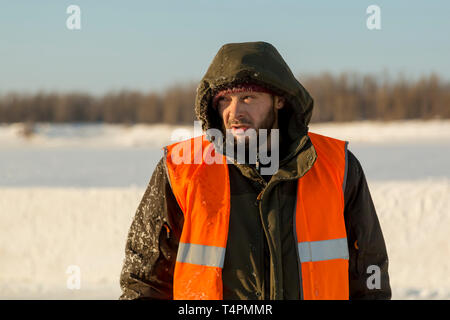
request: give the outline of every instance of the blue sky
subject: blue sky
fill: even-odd
[[[157,1],[66,0],[14,1],[0,0],[0,92],[50,90],[66,91],[79,90],[97,94],[119,89],[161,90],[173,84],[200,80],[219,47],[225,43],[262,40],[274,44],[298,77],[325,71],[334,73],[349,71],[379,75],[385,71],[394,77],[400,72],[410,79],[433,72],[450,81],[450,34],[450,1],[374,1],[355,0],[339,1],[215,1],[211,0]],[[374,3],[381,8],[381,30],[368,30],[366,26],[366,8]],[[71,31],[66,28],[67,8],[71,3],[81,7],[81,30]]]

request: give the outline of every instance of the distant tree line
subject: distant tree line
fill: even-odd
[[[450,118],[450,82],[441,80],[435,73],[413,80],[409,80],[400,75],[395,79],[391,79],[387,74],[379,77],[346,73],[335,76],[326,73],[316,76],[309,76],[302,82],[314,99],[315,105],[311,122],[370,120],[430,119],[435,118]]]
[[[408,80],[401,76],[393,80],[386,77],[381,79],[375,76],[344,73],[338,75],[324,74],[304,77],[299,80],[311,94],[315,102],[312,122],[365,120],[369,119],[380,120],[450,118],[450,83],[441,80],[435,73],[415,80]],[[107,93],[102,97],[80,92],[63,93],[49,92],[39,92],[34,94],[10,93],[0,95],[0,123],[25,122],[52,122],[56,123],[85,122],[126,123],[126,124],[145,123],[191,124],[195,119],[194,106],[196,83],[177,85],[169,88],[163,92],[150,92],[146,93],[128,90]]]

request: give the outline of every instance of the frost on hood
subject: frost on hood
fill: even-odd
[[[214,58],[198,87],[195,103],[195,112],[197,117],[202,123],[202,128],[205,132],[209,129],[217,129],[222,130],[222,121],[217,112],[212,107],[212,99],[217,91],[239,84],[250,83],[265,86],[280,96],[284,97],[286,102],[284,107],[279,112],[279,121],[284,124],[280,128],[280,133],[285,142],[289,145],[289,149],[295,149],[295,144],[299,143],[301,138],[307,133],[308,125],[312,115],[313,105],[313,100],[307,91],[294,76],[287,64],[274,46],[265,42],[246,42],[242,43],[231,43],[223,45]]]

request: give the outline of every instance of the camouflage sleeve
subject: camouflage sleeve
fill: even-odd
[[[183,215],[173,195],[166,172],[164,157],[159,162],[154,171],[148,186],[138,207],[131,225],[129,231],[125,249],[125,257],[120,278],[120,284],[122,291],[121,300],[142,299],[172,299],[173,274],[178,244],[183,222]]]
[[[348,150],[348,165],[347,180],[344,197],[345,199],[345,216],[350,259],[349,262],[349,281],[350,299],[354,300],[381,299],[391,299],[391,290],[389,282],[388,267],[388,256],[381,228],[364,173],[361,165],[357,158]],[[373,266],[378,270],[374,271]]]

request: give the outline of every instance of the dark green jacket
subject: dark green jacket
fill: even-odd
[[[273,46],[263,42],[228,44],[220,49],[198,87],[195,110],[204,130],[211,128],[222,129],[221,119],[210,105],[214,93],[223,88],[237,83],[250,82],[265,86],[286,99],[285,105],[279,112],[280,134],[280,168],[273,176],[261,176],[253,164],[229,164],[231,201],[229,233],[223,270],[224,299],[301,299],[301,281],[297,259],[297,246],[293,232],[293,218],[297,181],[314,165],[317,155],[307,133],[314,102],[308,93],[292,74],[288,66]],[[178,245],[183,225],[183,215],[174,197],[167,176],[164,159],[160,159],[137,211],[129,231],[120,283],[123,291],[120,299],[172,299],[173,275]],[[388,259],[385,244],[366,180],[361,165],[349,150],[347,178],[344,195],[345,207],[344,212],[349,251],[349,283],[351,299],[391,299],[388,271]],[[369,265],[376,265],[381,269],[381,289],[368,289],[367,280],[372,274],[366,272]],[[259,202],[256,197],[262,192]]]

